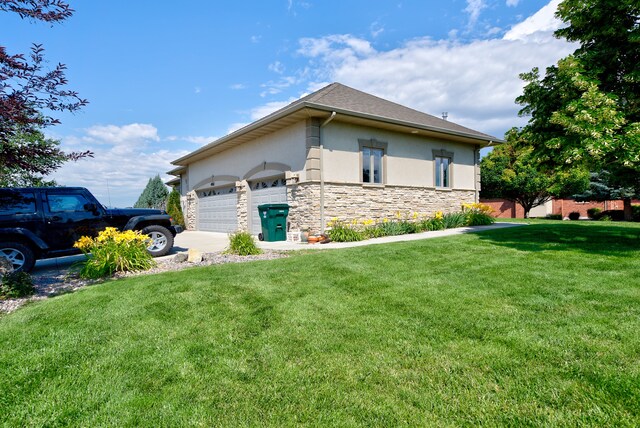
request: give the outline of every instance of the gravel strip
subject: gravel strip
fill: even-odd
[[[35,295],[25,298],[0,300],[0,312],[9,313],[14,311],[27,302],[40,300],[77,290],[86,286],[104,282],[105,279],[92,280],[80,278],[77,273],[71,272],[67,269],[54,269],[44,270],[31,274],[36,291]],[[238,263],[262,260],[270,260],[288,257],[288,253],[268,250],[262,254],[254,256],[241,256],[230,254],[224,254],[220,252],[203,254],[202,261],[198,263],[184,262],[176,262],[174,257],[157,262],[157,266],[146,271],[136,272],[117,272],[111,277],[115,279],[173,271],[177,271],[187,268],[230,263]]]

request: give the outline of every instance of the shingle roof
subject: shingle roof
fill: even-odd
[[[312,104],[359,113],[412,123],[429,127],[471,135],[492,140],[500,140],[495,137],[465,127],[441,118],[424,113],[364,92],[357,90],[339,83],[333,83],[294,102],[282,110],[289,109],[298,104]]]
[[[500,139],[437,117],[421,112],[338,83],[333,83],[296,101],[254,122],[171,162],[175,165],[186,165],[191,161],[196,160],[233,146],[245,142],[288,125],[305,116],[300,116],[301,112],[305,111],[309,114],[314,111],[330,113],[335,112],[342,118],[349,116],[367,120],[369,124],[387,122],[390,126],[412,127],[424,129],[433,133],[440,133],[469,138],[473,141],[500,142]],[[178,173],[179,168],[175,168],[170,174]]]

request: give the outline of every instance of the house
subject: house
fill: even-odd
[[[588,219],[588,210],[594,208],[600,209],[601,211],[620,210],[624,210],[624,200],[590,201],[580,201],[570,198],[554,198],[541,205],[534,208],[529,212],[529,217],[544,217],[548,215],[559,215],[563,218],[568,218],[569,214],[573,212],[578,212],[581,218]],[[497,218],[524,218],[524,210],[519,204],[505,199],[481,199],[480,202],[490,206],[493,210],[493,216]],[[632,205],[640,204],[640,200],[632,200]]]
[[[433,214],[437,211],[458,211],[463,203],[478,202],[480,186],[479,150],[501,140],[494,137],[403,106],[337,83],[333,83],[261,119],[173,161],[176,167],[168,173],[177,177],[166,184],[176,186],[183,196],[183,205],[188,229],[223,232],[247,230],[255,234],[261,231],[257,206],[266,203],[288,203],[290,207],[288,221],[290,229],[308,229],[314,232],[323,231],[328,221],[335,218],[346,220],[391,218],[396,212]]]

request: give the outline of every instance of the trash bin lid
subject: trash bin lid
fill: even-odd
[[[264,204],[257,206],[260,211],[272,210],[283,209],[289,209],[289,205],[287,204],[280,203],[276,204]]]

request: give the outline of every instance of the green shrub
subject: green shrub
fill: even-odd
[[[597,207],[592,207],[594,208],[589,208],[587,211],[587,215],[590,219],[595,220],[597,220],[600,216],[602,212],[602,210],[601,209]]]
[[[636,222],[640,222],[640,205],[632,205],[632,220]]]
[[[84,236],[75,243],[74,247],[80,249],[87,257],[86,261],[81,262],[80,277],[96,279],[109,276],[116,272],[136,271],[147,270],[156,265],[153,258],[147,251],[149,238],[138,231],[131,230],[120,232],[115,228],[109,226],[95,238]]]
[[[379,223],[378,227],[381,229],[382,236],[393,236],[407,234],[409,229],[403,224],[406,222],[390,221]]]
[[[388,235],[385,235],[385,229],[381,228],[379,224],[375,224],[375,225],[365,227],[363,231],[364,239],[369,239],[383,237]]]
[[[361,241],[365,239],[365,235],[363,232],[359,231],[352,227],[350,225],[340,221],[333,221],[331,224],[331,228],[328,232],[328,235],[331,240],[335,242],[352,242]]]
[[[442,219],[443,225],[445,229],[458,228],[466,225],[467,220],[465,214],[461,212],[456,212],[454,213],[450,213],[444,214]]]
[[[495,221],[494,217],[490,214],[494,211],[489,205],[478,203],[472,204],[463,204],[463,212],[466,216],[466,225],[471,226],[476,226],[489,225],[494,223]]]
[[[568,216],[570,220],[579,220],[580,216],[580,213],[578,212],[570,212]]]
[[[184,218],[180,202],[180,194],[175,187],[170,193],[167,202],[166,209],[167,213],[171,216],[173,223],[180,226],[185,227]]]
[[[561,214],[547,214],[544,218],[544,219],[551,220],[561,220],[563,219]]]
[[[606,214],[601,216],[600,216],[598,220],[600,221],[607,222],[613,221],[612,217]]]
[[[232,234],[229,234],[229,246],[226,251],[227,253],[232,254],[241,255],[239,256],[257,255],[262,253],[262,250],[257,246],[254,238],[249,232],[245,231],[238,231]]]
[[[27,297],[34,294],[35,290],[31,276],[27,273],[22,271],[13,272],[3,275],[0,285],[0,299],[15,298]]]

